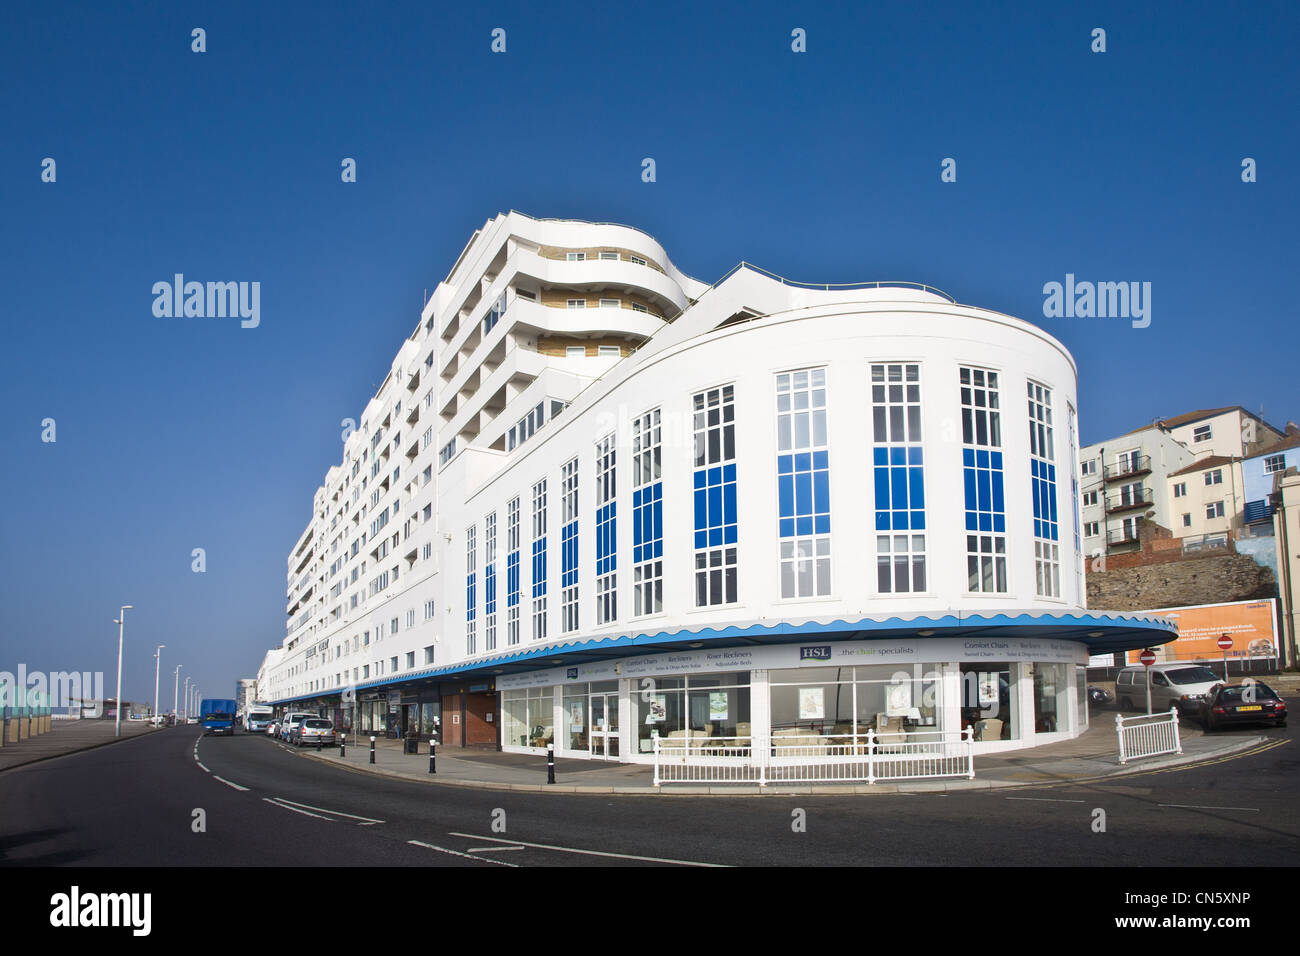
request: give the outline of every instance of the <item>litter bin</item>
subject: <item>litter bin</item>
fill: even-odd
[[[421,752],[419,748],[420,742],[418,735],[409,734],[404,739],[404,754],[413,754],[417,755]]]

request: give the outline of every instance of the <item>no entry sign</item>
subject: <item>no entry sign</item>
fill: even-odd
[[[1140,662],[1145,666],[1148,667],[1152,666],[1156,660],[1156,655],[1154,651],[1148,648],[1148,649],[1143,650],[1139,657]]]
[[[1226,634],[1224,634],[1218,638],[1217,643],[1218,647],[1225,651],[1233,647],[1233,640]]]

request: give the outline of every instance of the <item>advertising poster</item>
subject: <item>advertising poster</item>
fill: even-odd
[[[728,718],[728,693],[724,691],[716,691],[709,694],[709,717],[711,721],[726,721]]]
[[[1222,661],[1224,653],[1216,644],[1221,635],[1227,634],[1234,644],[1226,653],[1230,659],[1277,657],[1277,644],[1274,628],[1274,599],[1260,601],[1248,601],[1153,610],[1148,612],[1170,618],[1178,625],[1179,635],[1175,641],[1154,648],[1158,662],[1179,661]],[[1127,663],[1136,665],[1141,650],[1127,651]]]
[[[824,687],[802,687],[798,689],[799,715],[799,720],[824,719],[825,715],[824,698]]]

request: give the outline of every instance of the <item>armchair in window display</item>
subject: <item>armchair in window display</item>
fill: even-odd
[[[529,745],[535,747],[544,748],[553,742],[553,727],[549,726],[536,725],[529,735]]]
[[[985,718],[975,722],[973,737],[974,741],[989,741],[1002,739],[1003,720],[995,718]]]
[[[905,750],[904,745],[907,739],[903,715],[892,716],[882,713],[877,713],[875,721],[876,747],[876,753],[900,753]]]

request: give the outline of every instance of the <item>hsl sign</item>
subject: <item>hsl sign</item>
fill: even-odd
[[[831,645],[818,645],[816,646],[801,646],[799,650],[799,660],[827,661],[831,660]]]

